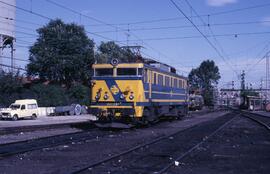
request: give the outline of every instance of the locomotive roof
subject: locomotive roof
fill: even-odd
[[[120,68],[141,68],[146,67],[153,70],[158,71],[156,72],[161,72],[161,73],[173,76],[176,76],[184,79],[188,79],[187,78],[183,76],[176,73],[171,72],[163,70],[159,68],[155,67],[150,64],[146,63],[120,63],[115,67]],[[113,68],[113,65],[109,64],[93,64],[92,67],[95,68]]]
[[[142,63],[120,63],[115,67],[122,68],[141,68],[145,65]],[[93,68],[113,68],[113,65],[109,64],[93,64]]]
[[[187,77],[185,77],[176,73],[166,71],[155,67],[148,64],[144,64],[146,68],[147,67],[151,69],[158,71],[156,72],[161,72],[161,73],[173,76],[176,76],[187,80]]]

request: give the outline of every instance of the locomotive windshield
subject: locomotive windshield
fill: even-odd
[[[142,68],[137,69],[139,68],[117,68],[117,76],[133,76],[142,75]],[[138,73],[137,71],[138,69]]]
[[[111,68],[97,68],[99,69],[95,69],[95,76],[113,76],[113,69]]]
[[[141,76],[143,71],[142,72],[142,68],[117,68],[115,72],[116,73],[115,76]],[[95,76],[99,77],[102,76],[114,76],[114,72],[113,68],[96,68],[95,71]]]

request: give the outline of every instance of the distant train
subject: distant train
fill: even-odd
[[[204,101],[202,96],[200,95],[190,95],[189,98],[189,110],[200,110],[202,109],[204,105]]]
[[[187,114],[188,110],[188,91],[187,78],[184,77],[177,74],[175,68],[152,60],[146,60],[140,63],[118,63],[118,59],[113,59],[110,64],[93,64],[94,75],[92,81],[92,92],[91,105],[90,107],[92,111],[98,118],[98,120],[111,121],[119,120],[135,123],[145,123],[152,122],[159,119],[161,117],[170,116],[181,117]]]

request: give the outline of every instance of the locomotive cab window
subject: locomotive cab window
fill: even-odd
[[[111,68],[97,68],[99,69],[95,69],[95,76],[113,76],[113,69]]]
[[[142,74],[142,68],[117,68],[117,76],[135,76],[139,75],[140,77]]]

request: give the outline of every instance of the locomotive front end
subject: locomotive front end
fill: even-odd
[[[143,113],[143,106],[140,106],[140,103],[145,102],[143,83],[142,79],[143,77],[143,63],[120,64],[114,59],[111,64],[93,64],[94,75],[91,84],[91,108],[93,113],[97,116],[99,120],[110,120],[138,118],[142,117]]]

